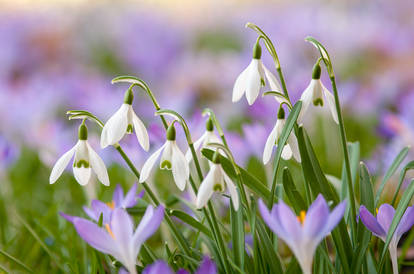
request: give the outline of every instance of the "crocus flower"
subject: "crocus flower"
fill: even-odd
[[[108,174],[104,162],[88,143],[88,134],[86,125],[82,123],[79,128],[79,139],[75,146],[60,157],[53,167],[49,180],[51,184],[55,183],[61,175],[68,164],[74,155],[73,171],[75,178],[80,185],[86,185],[90,180],[92,175],[91,171],[93,170],[96,174],[101,183],[107,186],[110,184]]]
[[[174,273],[168,265],[167,263],[161,260],[159,260],[154,263],[148,266],[143,270],[143,274],[172,274]],[[204,257],[199,267],[196,271],[195,274],[216,274],[217,272],[217,268],[215,264],[209,257],[205,256]],[[184,269],[180,269],[175,273],[180,274],[186,274],[190,273],[186,270]]]
[[[266,164],[268,163],[271,157],[273,150],[273,148],[277,143],[279,139],[286,122],[284,109],[280,106],[278,113],[278,118],[274,127],[267,139],[264,149],[263,156],[263,163]],[[292,158],[292,154],[296,161],[301,162],[300,151],[299,153],[298,142],[296,137],[292,132],[288,138],[286,143],[283,149],[281,156],[284,160],[288,160]]]
[[[385,242],[389,231],[390,226],[394,217],[395,209],[391,205],[387,204],[382,204],[379,208],[375,218],[364,205],[361,205],[360,210],[360,214],[359,216],[364,225],[375,235],[381,239]],[[398,273],[397,248],[398,243],[402,235],[410,229],[414,223],[414,207],[412,206],[407,208],[398,225],[394,233],[391,241],[388,248],[389,248],[390,256],[392,261],[393,269],[394,274]]]
[[[144,150],[148,152],[149,146],[149,139],[147,131],[142,121],[138,117],[135,113],[132,107],[133,95],[132,89],[130,87],[125,94],[124,102],[118,110],[107,122],[104,126],[101,135],[101,147],[104,148],[110,145],[116,144],[123,138],[125,134],[130,133],[134,130],[139,143]]]
[[[142,219],[134,233],[133,228],[133,222],[131,218],[125,210],[121,208],[115,209],[111,215],[110,222],[102,227],[95,223],[79,217],[74,217],[70,220],[74,225],[77,232],[81,238],[94,248],[101,252],[111,255],[125,266],[129,273],[136,274],[136,262],[138,254],[142,245],[159,227],[164,215],[164,208],[161,206],[155,209],[150,205],[147,209]]]
[[[208,147],[207,144],[212,143],[222,143],[219,137],[218,138],[214,132],[214,127],[213,122],[211,118],[209,118],[206,123],[206,130],[204,134],[195,142],[194,143],[194,148],[196,152],[197,152],[204,148]],[[185,156],[188,162],[191,162],[193,158],[192,154],[190,149],[188,149]]]
[[[302,121],[306,112],[310,106],[318,107],[316,106],[324,107],[328,107],[331,113],[333,119],[338,125],[338,118],[336,110],[335,101],[333,94],[324,86],[320,79],[321,73],[321,68],[318,61],[313,69],[311,82],[301,95],[300,101],[302,101],[302,107],[301,111],[299,115],[298,121]]]
[[[233,90],[232,101],[235,102],[239,101],[245,92],[249,105],[252,105],[257,98],[259,94],[261,86],[265,85],[264,79],[266,78],[272,90],[275,91],[281,92],[281,88],[276,78],[264,65],[261,60],[261,48],[258,42],[254,45],[253,54],[253,59],[247,67],[238,77],[234,85]]]
[[[205,206],[215,191],[224,191],[226,186],[227,186],[235,210],[238,210],[239,206],[239,199],[237,190],[235,185],[232,181],[227,175],[224,171],[220,163],[220,154],[216,151],[214,155],[212,160],[213,164],[211,166],[210,170],[207,175],[202,182],[198,191],[197,196],[196,204],[197,208],[201,208]]]
[[[172,123],[167,130],[167,140],[164,145],[151,155],[145,163],[141,171],[140,182],[145,182],[148,178],[153,167],[156,161],[159,157],[162,151],[163,153],[160,162],[160,168],[163,169],[172,170],[174,180],[178,188],[183,191],[189,178],[190,173],[189,169],[189,165],[182,151],[181,151],[176,143],[176,134],[175,129]]]
[[[298,218],[291,209],[282,201],[274,205],[270,213],[262,200],[259,200],[259,210],[264,220],[271,230],[279,236],[290,248],[295,255],[304,273],[309,274],[311,273],[313,257],[317,247],[322,240],[329,234],[340,221],[344,214],[346,206],[345,200],[339,204],[329,213],[329,207],[323,196],[319,194],[315,201],[311,204],[307,212],[302,210]]]

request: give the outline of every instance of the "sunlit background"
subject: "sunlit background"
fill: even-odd
[[[5,219],[10,211],[26,214],[43,212],[51,218],[59,210],[70,205],[80,208],[76,194],[81,192],[80,188],[70,176],[52,186],[48,186],[48,172],[58,157],[76,143],[78,122],[67,120],[66,111],[73,109],[89,110],[105,121],[121,106],[126,85],[111,85],[111,79],[120,75],[133,75],[146,81],[155,94],[162,107],[176,110],[187,119],[195,139],[202,134],[204,123],[201,113],[206,106],[212,108],[225,128],[230,147],[239,163],[254,168],[261,157],[265,141],[275,122],[278,105],[272,98],[260,97],[251,108],[244,99],[235,104],[231,103],[232,87],[237,76],[250,61],[256,34],[243,26],[248,22],[253,22],[260,26],[275,43],[291,96],[296,101],[310,80],[312,67],[318,57],[317,50],[303,39],[311,34],[326,46],[332,58],[341,101],[344,107],[346,127],[349,141],[360,141],[362,159],[366,160],[372,174],[382,174],[402,147],[414,144],[414,1],[161,1],[42,1],[21,0],[15,1],[0,1],[0,166],[1,210]],[[325,172],[340,177],[341,157],[335,124],[323,113],[318,113],[317,119],[307,119],[305,125],[311,133],[320,132],[324,138],[313,140]],[[134,108],[149,130],[152,151],[162,143],[164,138],[161,124],[147,95],[137,89]],[[99,150],[99,128],[90,123],[90,141],[110,168],[111,183],[132,184],[132,179],[124,175],[123,164],[112,148]],[[142,150],[135,137],[130,136],[123,141],[127,151],[139,169],[150,154]],[[2,244],[13,250],[18,248],[19,234],[1,226],[7,222],[0,220]],[[265,64],[275,72],[270,55],[264,50],[263,57]],[[30,246],[18,252],[27,255],[28,260],[36,261],[38,257],[29,252]],[[47,230],[40,234],[52,242],[46,242],[53,247],[53,238]],[[261,179],[271,170],[255,171]],[[330,88],[325,69],[322,80]],[[38,227],[42,220],[30,220]],[[51,203],[50,196],[60,203]],[[67,193],[62,193],[65,188],[71,188]]]

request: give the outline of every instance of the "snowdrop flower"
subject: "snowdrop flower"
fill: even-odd
[[[375,217],[371,214],[365,206],[361,205],[360,210],[360,218],[364,225],[375,235],[381,239],[385,242],[386,240],[389,229],[395,214],[395,209],[391,205],[387,204],[382,204],[379,208],[377,212],[377,216]],[[393,236],[388,248],[389,250],[393,268],[393,273],[396,274],[398,273],[397,246],[400,239],[402,235],[406,232],[413,226],[414,222],[414,207],[412,206],[407,208],[398,225]]]
[[[333,119],[338,125],[338,118],[336,110],[335,101],[333,94],[323,85],[320,79],[321,73],[321,68],[318,61],[315,65],[313,69],[311,82],[301,95],[300,101],[302,101],[302,108],[297,121],[302,121],[307,110],[311,107],[318,107],[316,106],[324,107],[328,107],[331,113]]]
[[[235,102],[239,101],[245,92],[249,105],[252,105],[258,97],[261,87],[265,85],[265,77],[269,84],[272,91],[276,91],[281,92],[282,90],[276,78],[264,65],[261,60],[261,47],[257,41],[253,50],[253,58],[248,66],[237,78],[233,88],[233,92],[232,101]]]
[[[278,113],[278,118],[274,127],[267,139],[264,150],[263,155],[263,163],[266,164],[268,163],[271,157],[273,150],[273,148],[277,143],[279,139],[286,122],[284,109],[280,106]],[[292,154],[296,161],[301,162],[301,160],[298,146],[298,142],[296,137],[292,132],[289,137],[282,152],[281,156],[284,160],[288,160],[292,158]]]
[[[208,148],[207,144],[212,143],[222,143],[221,139],[215,135],[214,131],[214,127],[213,122],[211,118],[209,118],[206,123],[206,132],[195,142],[194,143],[194,148],[196,152],[200,152],[203,148]],[[190,162],[192,161],[193,157],[190,149],[188,149],[185,156],[187,161]]]
[[[135,113],[132,107],[133,95],[132,87],[125,92],[124,102],[118,110],[107,122],[104,126],[102,131],[100,144],[103,149],[109,145],[115,145],[123,138],[126,133],[130,134],[134,130],[139,143],[144,150],[148,152],[149,146],[149,139],[147,131],[142,121],[138,117]]]
[[[92,179],[92,170],[94,171],[101,183],[107,186],[110,184],[108,174],[104,163],[97,153],[92,149],[87,140],[88,136],[87,127],[83,121],[79,128],[79,139],[75,146],[60,157],[53,167],[49,180],[51,184],[55,183],[71,160],[74,155],[73,171],[75,178],[80,185],[86,185]]]
[[[141,171],[140,183],[145,182],[148,178],[153,167],[156,161],[159,157],[162,151],[160,163],[160,168],[163,169],[172,170],[173,177],[176,184],[179,189],[183,191],[189,178],[190,173],[189,169],[189,165],[183,153],[179,148],[176,143],[176,134],[174,124],[171,124],[167,131],[167,140],[164,145],[151,155],[145,163]]]
[[[291,209],[282,201],[274,205],[270,213],[262,200],[259,200],[259,210],[265,222],[270,228],[275,233],[287,244],[295,255],[302,269],[304,274],[311,274],[312,270],[312,263],[314,254],[318,245],[335,227],[339,223],[343,216],[346,208],[346,201],[339,203],[330,213],[328,204],[320,193],[315,201],[311,204],[307,212],[301,211],[300,216],[297,217]]]
[[[235,210],[239,209],[239,199],[237,190],[235,185],[232,181],[224,171],[220,163],[220,159],[221,155],[216,151],[214,155],[212,160],[213,164],[210,169],[207,175],[202,182],[198,191],[197,196],[196,203],[196,207],[199,209],[205,206],[212,195],[215,191],[224,191],[226,186],[227,186]]]
[[[94,248],[99,251],[110,255],[123,264],[130,274],[136,274],[136,262],[138,254],[143,243],[153,234],[154,234],[160,225],[164,215],[164,208],[161,206],[155,209],[149,205],[135,232],[133,230],[133,221],[126,211],[122,208],[118,208],[113,211],[110,217],[110,222],[101,226],[95,223],[80,217],[74,217],[70,220],[73,224],[77,232],[81,238]]]

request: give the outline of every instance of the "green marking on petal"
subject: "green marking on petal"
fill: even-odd
[[[77,161],[75,164],[74,162],[74,167],[81,168],[83,166],[85,168],[89,168],[89,162],[85,160],[81,160]]]
[[[216,191],[221,191],[219,192],[223,191],[223,189],[221,184],[218,183],[214,185],[213,190]]]
[[[164,160],[161,164],[161,169],[165,169],[170,170],[172,167],[172,165],[170,161],[166,160]]]
[[[313,101],[314,106],[316,106],[320,105],[322,107],[324,103],[323,102],[322,98],[318,98]]]
[[[264,79],[262,77],[261,80],[261,86],[264,87],[265,87],[266,84]]]
[[[128,124],[127,131],[126,129],[127,134],[132,134],[133,132],[133,125],[132,124]]]

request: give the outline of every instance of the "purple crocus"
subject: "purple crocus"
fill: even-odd
[[[311,273],[313,257],[317,247],[322,240],[330,233],[343,217],[346,206],[346,201],[343,201],[339,204],[330,212],[329,207],[323,196],[319,194],[315,201],[309,207],[308,212],[301,211],[298,218],[294,213],[283,201],[275,204],[270,212],[262,200],[259,200],[259,209],[265,222],[271,229],[275,233],[287,244],[295,255],[304,273],[309,274]]]
[[[145,274],[172,274],[174,273],[168,265],[167,263],[161,260],[159,260],[154,263],[148,266],[144,269],[142,273]],[[216,274],[217,272],[217,268],[215,264],[209,257],[205,256],[204,257],[199,267],[196,271],[195,274]],[[190,273],[186,270],[184,269],[180,269],[175,273],[180,274],[186,274]]]
[[[133,222],[131,218],[125,210],[121,208],[117,208],[112,212],[109,223],[101,227],[95,223],[80,217],[72,217],[70,221],[73,223],[77,232],[81,238],[94,248],[101,252],[112,255],[116,259],[132,274],[136,274],[136,260],[141,246],[158,228],[163,218],[164,212],[164,208],[160,206],[154,209],[151,205],[149,205],[142,219],[134,233],[133,228]]]
[[[391,205],[387,204],[382,204],[379,208],[377,212],[377,216],[375,218],[364,205],[361,205],[360,210],[360,218],[363,223],[373,234],[381,239],[385,242],[389,231],[389,229],[395,214],[395,209]],[[407,208],[400,221],[397,227],[389,245],[389,249],[390,255],[392,261],[393,271],[394,274],[398,273],[397,248],[398,243],[402,235],[406,232],[413,226],[414,222],[414,207],[412,206]]]

